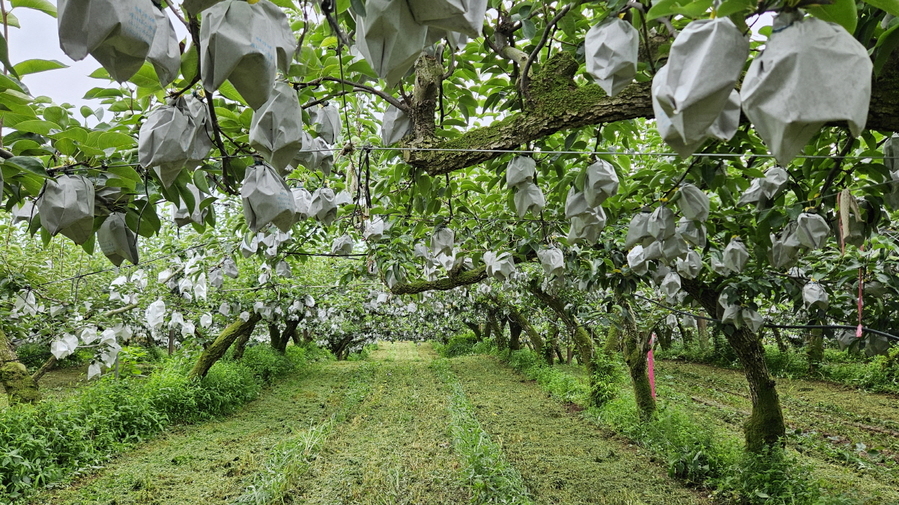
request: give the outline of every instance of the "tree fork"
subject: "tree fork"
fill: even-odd
[[[589,334],[583,326],[572,316],[565,311],[565,305],[562,300],[544,291],[539,285],[531,284],[528,288],[531,293],[556,313],[570,331],[576,347],[579,361],[584,365],[588,367],[588,371],[592,374],[593,352],[593,343]]]
[[[194,367],[189,374],[190,377],[205,377],[212,365],[220,359],[231,345],[239,338],[244,335],[248,335],[252,333],[256,325],[261,319],[260,314],[252,313],[247,321],[239,319],[224,329],[214,342],[202,353]]]

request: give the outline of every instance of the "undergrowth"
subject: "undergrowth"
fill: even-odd
[[[306,348],[290,346],[285,355],[280,355],[267,346],[248,348],[243,361],[219,360],[203,379],[188,379],[187,373],[196,357],[187,352],[161,362],[156,370],[146,378],[106,376],[86,387],[77,396],[61,400],[46,400],[36,405],[15,405],[0,412],[0,503],[12,503],[38,488],[90,471],[114,453],[154,436],[170,424],[195,422],[231,413],[258,395],[262,387],[276,378],[306,365],[309,361]]]
[[[450,411],[451,417],[450,428],[454,449],[464,462],[464,482],[472,491],[472,504],[503,504],[530,505],[534,503],[530,497],[519,472],[506,460],[501,448],[483,429],[474,414],[474,410],[465,393],[459,380],[450,370],[445,360],[437,360],[431,366],[436,374],[450,388]]]

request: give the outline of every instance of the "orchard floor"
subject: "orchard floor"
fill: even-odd
[[[438,358],[430,346],[407,343],[382,343],[366,362],[329,362],[312,368],[308,373],[279,382],[239,413],[225,419],[177,428],[114,459],[106,466],[61,488],[46,491],[30,500],[34,504],[235,504],[269,469],[273,452],[283,449],[283,440],[300,440],[305,433],[325,434],[321,443],[304,452],[304,464],[291,470],[289,483],[275,503],[344,504],[469,504],[472,495],[463,472],[463,458],[456,453],[450,431],[450,387],[431,366]],[[501,447],[506,461],[519,472],[535,504],[702,504],[710,502],[700,493],[666,477],[665,468],[631,444],[602,429],[541,391],[538,386],[484,355],[449,360],[449,371],[458,378],[483,430]]]

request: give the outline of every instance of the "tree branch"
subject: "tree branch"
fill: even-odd
[[[340,83],[352,86],[355,90],[369,93],[378,96],[407,114],[411,112],[410,108],[406,104],[389,94],[358,82],[334,77],[321,77],[308,82],[292,83],[295,88],[306,87],[317,87],[324,81]]]
[[[561,19],[567,14],[571,7],[571,4],[567,4],[560,10],[546,26],[541,39],[522,66],[522,70],[520,78],[520,88],[525,97],[530,99],[530,94],[529,87],[530,81],[529,74],[530,68],[536,59],[539,53],[548,41],[551,32]]]
[[[450,139],[438,136],[428,149],[415,150],[416,145],[405,144],[411,149],[404,153],[406,162],[435,176],[460,170],[506,155],[503,151],[517,149],[522,145],[556,133],[593,125],[637,118],[654,118],[649,82],[632,84],[614,97],[609,97],[595,84],[576,86],[571,78],[577,69],[576,63],[573,70],[566,75],[559,75],[556,84],[541,90],[532,89],[537,108],[514,114],[489,126],[470,130],[461,136]],[[873,80],[870,106],[866,129],[888,132],[899,132],[899,54],[894,54],[879,77]],[[546,74],[556,72],[559,67],[549,62],[572,57],[564,52],[555,55],[534,79],[550,78]]]
[[[390,288],[391,293],[398,295],[411,294],[416,294],[432,290],[445,291],[459,287],[478,283],[486,278],[486,266],[481,266],[474,269],[434,281],[426,281],[412,282],[404,284],[397,284]]]

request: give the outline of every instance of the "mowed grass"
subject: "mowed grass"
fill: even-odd
[[[787,446],[799,452],[803,460],[813,466],[815,478],[819,479],[827,494],[849,496],[861,503],[892,505],[899,503],[899,397],[890,394],[868,393],[832,383],[797,379],[777,378],[777,384],[788,429]],[[669,361],[658,361],[656,372],[659,399],[680,405],[738,435],[751,407],[745,377],[741,371],[718,368],[706,365]]]
[[[381,343],[368,359],[382,363],[376,371],[371,394],[345,423],[337,426],[307,475],[291,494],[294,503],[315,504],[459,504],[469,502],[471,494],[459,478],[460,465],[447,432],[449,391],[427,366],[437,357],[430,346],[407,343]]]
[[[34,504],[103,504],[129,505],[211,504],[228,503],[243,494],[248,481],[266,460],[270,449],[281,440],[322,421],[340,404],[344,390],[360,364],[343,362],[311,367],[310,371],[281,381],[240,412],[225,419],[174,428],[161,436],[111,460],[107,466],[65,488],[43,492],[30,501]]]
[[[665,468],[636,447],[584,419],[569,407],[551,398],[536,384],[489,357],[476,355],[451,359],[451,367],[462,383],[484,430],[503,447],[508,461],[518,469],[535,502],[541,504],[654,504],[665,505],[710,503],[701,493],[686,488],[667,477]]]

